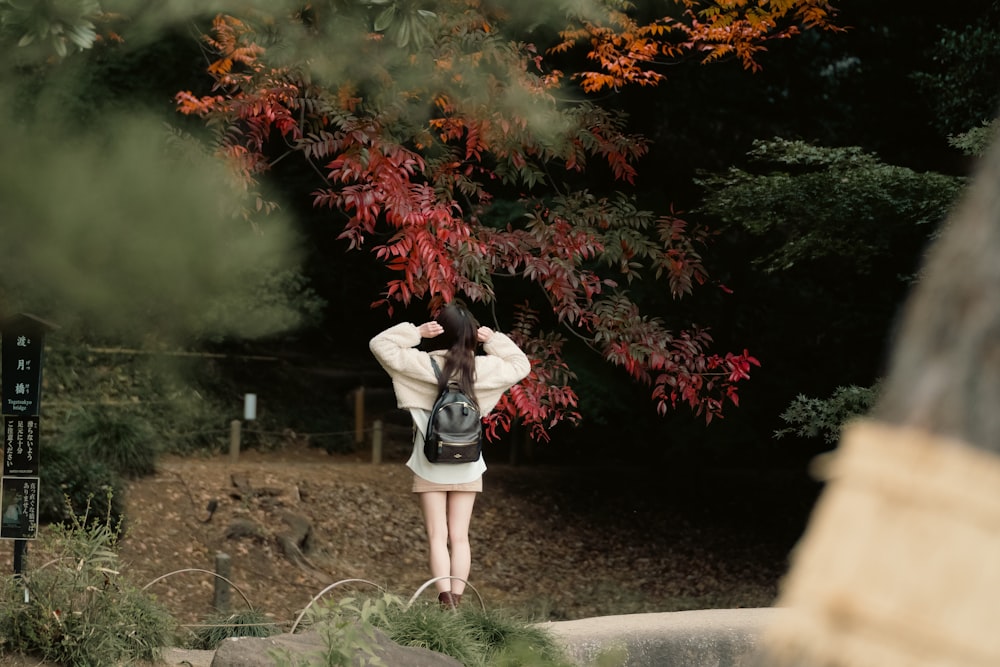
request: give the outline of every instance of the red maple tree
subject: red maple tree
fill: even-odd
[[[537,46],[503,36],[505,13],[480,0],[437,2],[434,13],[407,2],[370,3],[367,11],[336,22],[311,5],[290,17],[218,15],[205,41],[216,55],[208,70],[215,84],[211,95],[177,94],[179,111],[199,115],[218,130],[218,151],[230,160],[250,193],[275,161],[294,153],[314,165],[324,181],[312,194],[314,206],[331,209],[350,248],[366,248],[398,275],[386,284],[380,306],[426,299],[430,310],[458,296],[487,303],[496,298],[495,280],[509,275],[536,284],[547,308],[520,306],[511,334],[533,360],[531,375],[507,395],[488,424],[493,435],[519,417],[535,439],[545,439],[553,424],[580,419],[572,372],[561,355],[568,331],[635,379],[648,384],[660,413],[683,403],[708,420],[721,415],[725,402],[738,403],[737,386],[759,362],[747,352],[713,353],[710,332],[700,327],[671,332],[660,319],[643,315],[625,288],[638,277],[663,278],[676,299],[708,279],[698,251],[710,236],[672,213],[659,215],[639,209],[627,193],[600,194],[566,184],[599,160],[623,187],[634,182],[637,160],[649,149],[645,138],[628,133],[625,118],[585,99],[564,101],[571,77],[587,92],[621,85],[659,83],[655,60],[697,51],[710,61],[732,53],[750,67],[766,40],[792,35],[802,27],[828,27],[831,9],[817,0],[683,2],[683,15],[640,26],[622,12],[607,13],[604,21],[578,20],[563,31],[558,53],[585,39],[600,70],[568,76],[550,67]],[[265,41],[284,46],[291,31],[335,51],[339,43],[350,49],[351,64],[333,76],[321,65],[335,59],[336,53],[312,51],[291,59]],[[508,204],[514,192],[522,214],[500,221],[492,208],[500,197]],[[541,322],[553,319],[564,328],[544,331]],[[256,193],[256,209],[271,205]]]

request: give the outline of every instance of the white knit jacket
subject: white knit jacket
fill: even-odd
[[[417,325],[410,323],[401,323],[389,328],[371,339],[369,347],[378,361],[391,377],[398,407],[402,409],[416,408],[431,410],[437,397],[437,379],[430,361],[430,353],[416,349],[421,340]],[[496,405],[505,391],[528,375],[530,371],[530,362],[526,356],[508,336],[495,331],[489,341],[482,346],[486,354],[475,356],[476,378],[474,389],[482,416],[488,414]],[[446,352],[440,351],[432,354],[443,356]]]

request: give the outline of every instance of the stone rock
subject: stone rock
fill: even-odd
[[[312,523],[308,517],[291,512],[286,511],[281,513],[281,517],[288,528],[278,536],[280,543],[287,542],[289,547],[293,546],[302,553],[309,554],[313,549],[315,540]]]
[[[262,540],[266,539],[266,531],[261,525],[254,521],[249,519],[236,518],[232,520],[226,529],[225,536],[228,539],[233,539],[237,540],[245,538],[257,539]]]
[[[210,667],[277,667],[279,658],[286,664],[325,665],[324,653],[326,649],[326,642],[318,630],[294,634],[283,634],[265,638],[244,637],[227,639],[216,650]],[[373,651],[383,664],[392,667],[462,667],[461,663],[451,657],[422,648],[401,646],[393,642],[381,631],[375,629]],[[359,652],[352,664],[359,667],[370,664],[368,654]]]

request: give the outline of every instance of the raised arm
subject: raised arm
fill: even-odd
[[[525,354],[507,335],[481,327],[479,334],[486,356],[478,358],[477,365],[477,388],[500,389],[506,389],[518,383],[529,374],[531,368],[529,360]]]
[[[431,382],[437,382],[425,353],[415,348],[424,337],[433,337],[432,332],[428,327],[429,323],[419,326],[407,322],[398,324],[385,330],[371,339],[369,347],[376,359],[385,370],[394,376],[402,375],[416,379]],[[427,332],[427,336],[421,334]]]

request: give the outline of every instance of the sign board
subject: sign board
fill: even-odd
[[[39,477],[39,421],[42,369],[43,334],[54,326],[34,316],[22,313],[0,322],[0,401],[0,411],[3,417],[3,444],[2,475],[0,479],[0,539],[15,539],[14,569],[16,574],[20,574],[27,539],[36,539],[38,531]]]
[[[39,416],[4,416],[4,443],[2,472],[3,476],[33,476],[39,474],[38,454]]]
[[[2,357],[0,357],[0,378],[2,378],[2,415],[39,415],[40,401],[43,335],[33,327],[14,328],[2,331]]]
[[[0,482],[0,509],[2,509],[2,519],[0,519],[0,538],[13,539],[33,539],[37,537],[38,525],[39,477],[16,477],[4,476]]]
[[[245,394],[244,409],[244,419],[248,421],[255,420],[256,416],[257,397],[256,394],[250,393]]]

